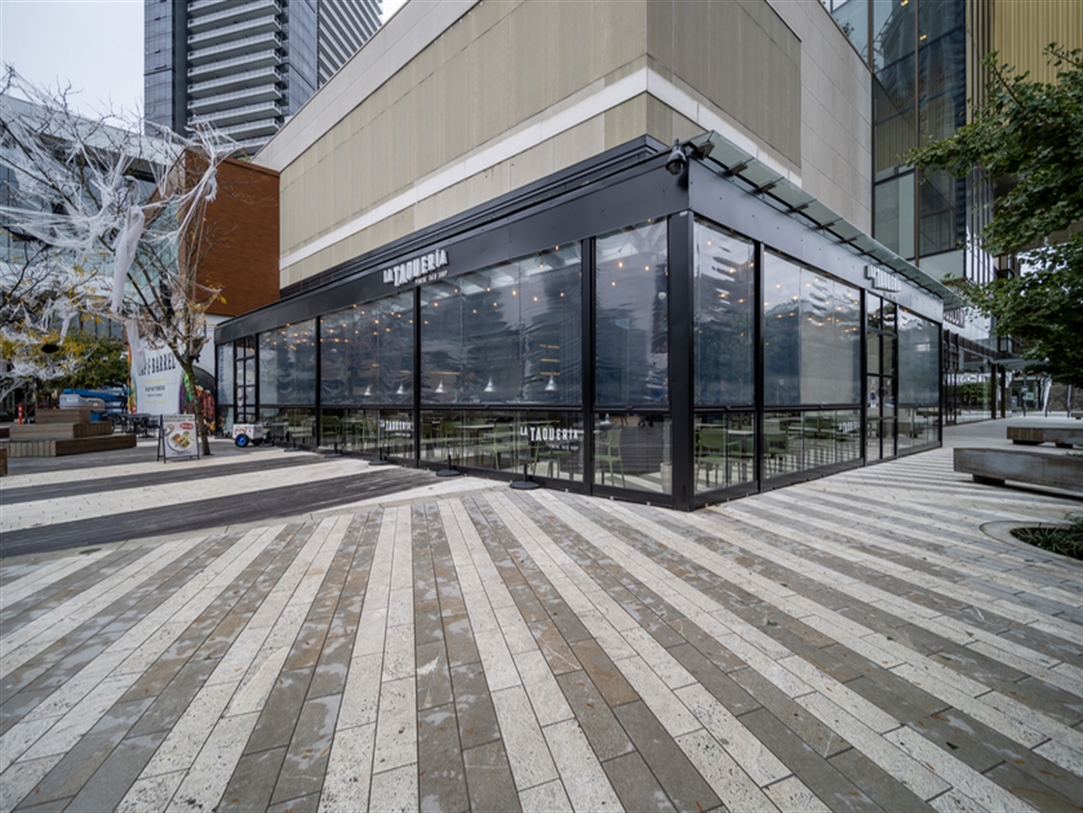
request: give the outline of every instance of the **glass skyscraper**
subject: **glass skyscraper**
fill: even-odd
[[[381,0],[145,0],[145,102],[147,119],[180,132],[197,120],[208,120],[248,151],[258,149],[380,26]]]

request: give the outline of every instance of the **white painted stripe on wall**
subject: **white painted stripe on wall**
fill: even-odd
[[[536,117],[537,121],[516,131],[421,181],[409,189],[307,244],[283,255],[280,260],[281,271],[470,177],[474,176],[620,105],[644,93],[650,94],[706,130],[713,130],[796,184],[801,185],[800,174],[786,169],[752,140],[708,107],[651,69],[645,67],[611,84],[600,87],[597,92],[557,113]]]

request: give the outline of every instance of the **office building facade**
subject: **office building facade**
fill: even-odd
[[[952,292],[906,259],[872,239],[871,73],[822,5],[788,3],[474,3],[408,3],[254,159],[280,173],[282,300],[230,321],[217,333],[221,422],[260,420],[284,443],[388,457],[402,464],[463,469],[507,479],[529,477],[554,487],[688,508],[935,446],[939,440],[940,323]]]
[[[381,0],[190,0],[145,0],[145,97],[146,119],[180,132],[197,120],[207,121],[237,141],[244,150],[254,153],[379,27]]]
[[[1072,0],[1045,0],[1031,3],[1012,0],[822,0],[872,73],[874,144],[873,237],[934,276],[964,278],[981,283],[1016,271],[1010,258],[996,258],[979,249],[974,240],[988,222],[996,191],[993,180],[978,175],[958,179],[942,172],[919,172],[904,162],[905,151],[946,138],[969,121],[971,102],[982,100],[988,75],[981,62],[994,50],[1000,62],[1041,81],[1055,81],[1055,72],[1041,52],[1052,41],[1070,49],[1083,47],[1083,6]],[[945,419],[952,423],[1002,416],[1010,410],[1009,375],[1018,358],[1010,337],[999,336],[990,321],[958,308],[946,314],[945,349]]]

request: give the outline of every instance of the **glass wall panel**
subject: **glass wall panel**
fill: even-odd
[[[596,313],[596,404],[603,405],[668,404],[667,285],[667,222],[662,220],[628,228],[597,238]]]
[[[672,493],[671,423],[667,415],[636,413],[615,415],[607,414],[596,416],[594,443],[594,479],[596,484],[651,492]]]
[[[764,336],[765,398],[767,404],[859,403],[860,398],[860,346],[861,338],[860,295],[857,289],[800,266],[772,253],[765,254]]]
[[[409,403],[412,399],[413,372],[413,296],[409,291],[332,314],[321,318],[321,403],[327,405],[355,405],[369,403]]]
[[[427,410],[422,412],[422,438],[421,459],[446,463],[450,457],[451,464],[522,474],[524,466],[532,476],[557,478],[581,482],[583,478],[583,418],[580,412],[437,410]]]
[[[754,317],[754,244],[705,221],[697,220],[695,225],[694,310],[695,404],[700,405],[721,405],[752,404],[754,397],[753,321]]]
[[[575,243],[422,287],[422,400],[427,403],[476,403],[579,404],[582,396],[581,363],[580,259],[579,244]]]
[[[316,355],[315,338],[315,320],[310,320],[260,334],[258,350],[260,398],[261,405],[290,404],[304,405],[315,404]]]
[[[235,377],[233,343],[226,343],[217,346],[217,400],[219,405],[233,405],[235,397],[234,388]]]
[[[267,439],[274,443],[292,446],[314,447],[316,443],[316,412],[314,408],[291,407],[260,407],[258,420],[264,424]]]
[[[695,430],[695,474],[696,492],[700,493],[752,482],[755,476],[755,414],[751,412],[716,412],[697,414]]]
[[[764,345],[764,390],[765,404],[797,404],[801,402],[800,385],[800,311],[801,267],[776,255],[765,252],[763,341]]]

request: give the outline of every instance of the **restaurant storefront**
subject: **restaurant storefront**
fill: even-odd
[[[940,443],[940,323],[943,301],[916,269],[868,239],[788,182],[758,183],[756,162],[710,134],[688,142],[675,166],[669,148],[647,136],[307,280],[272,305],[233,320],[217,329],[220,425],[259,419],[280,443],[386,458],[401,464],[462,471],[511,480],[528,477],[546,486],[688,509],[934,446]]]

